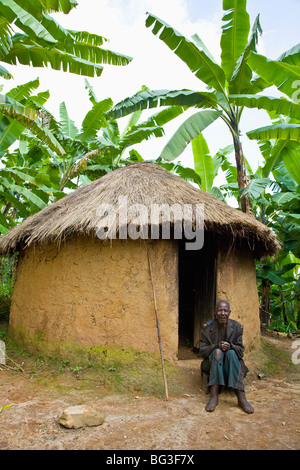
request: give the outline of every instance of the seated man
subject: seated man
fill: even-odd
[[[201,365],[201,369],[209,374],[209,380],[208,385],[210,388],[211,397],[205,409],[210,412],[214,411],[218,403],[218,396],[223,386],[233,389],[237,394],[239,406],[247,413],[253,413],[254,409],[247,401],[244,388],[244,378],[248,370],[242,358],[244,353],[244,348],[242,339],[243,329],[241,325],[236,321],[229,319],[230,311],[230,306],[228,302],[220,299],[216,304],[215,319],[208,322],[201,332],[199,354],[204,360]]]

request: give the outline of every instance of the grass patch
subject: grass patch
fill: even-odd
[[[0,327],[0,337],[6,344],[7,356],[12,359],[15,363],[7,362],[12,368],[11,373],[22,374],[21,370],[30,376],[32,382],[58,390],[81,390],[102,396],[110,394],[133,394],[139,396],[155,396],[164,398],[165,394],[163,375],[160,355],[138,351],[132,348],[110,347],[102,347],[82,348],[77,345],[68,344],[66,350],[66,355],[53,353],[44,354],[30,352],[16,343],[9,337],[6,326]],[[254,349],[245,355],[245,361],[251,373],[258,374],[263,374],[267,377],[290,373],[297,373],[297,366],[293,364],[288,349],[274,344],[263,336]],[[179,396],[198,393],[200,389],[200,371],[196,369],[185,369],[165,359],[165,365],[169,396]],[[22,369],[16,368],[13,364],[20,364]]]
[[[279,374],[290,370],[295,367],[291,360],[291,354],[275,346],[263,338],[261,339],[255,348],[246,356],[245,361],[247,365],[247,360],[252,364],[251,369],[253,372],[265,374],[268,377],[274,376]]]

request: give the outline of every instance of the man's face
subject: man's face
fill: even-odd
[[[227,325],[227,321],[229,317],[230,313],[230,309],[227,303],[220,301],[222,302],[218,302],[216,312],[216,318],[220,325],[221,326],[225,326]]]

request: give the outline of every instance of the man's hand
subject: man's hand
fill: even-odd
[[[219,344],[219,348],[224,352],[228,351],[230,348],[230,343],[223,341],[222,340]]]

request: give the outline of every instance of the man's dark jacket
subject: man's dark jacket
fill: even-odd
[[[218,347],[218,321],[215,319],[208,322],[204,328],[202,329],[200,339],[199,356],[204,359],[201,365],[201,371],[209,373],[211,363],[209,357],[211,353]],[[230,349],[233,349],[236,353],[240,361],[242,373],[243,372],[245,376],[248,370],[243,360],[244,351],[243,340],[243,328],[241,324],[234,320],[228,319],[225,339],[230,345]]]

